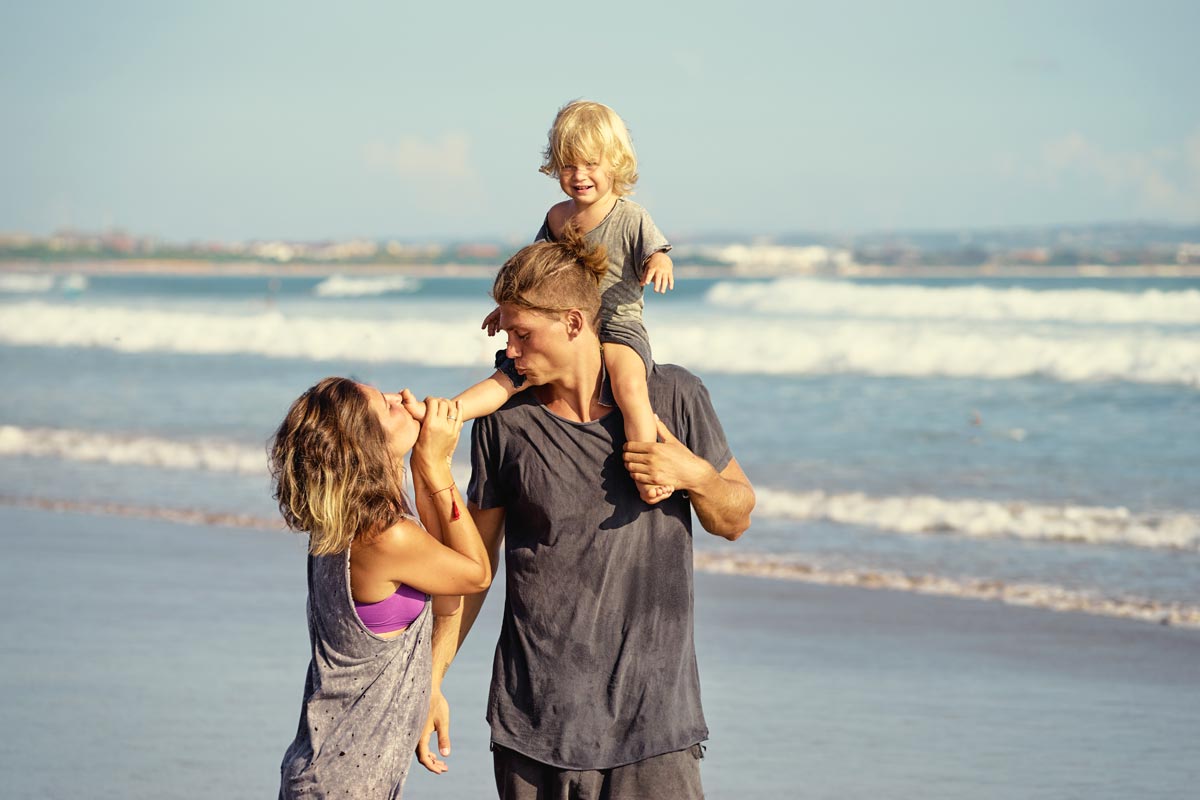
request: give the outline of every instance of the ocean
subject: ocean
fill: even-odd
[[[682,274],[673,293],[647,296],[646,319],[657,361],[684,365],[707,385],[734,452],[759,493],[751,530],[735,544],[697,533],[697,565],[700,570],[995,600],[1004,603],[1200,627],[1200,278],[967,277],[858,279],[695,277]],[[0,504],[277,529],[265,463],[266,441],[295,396],[325,375],[345,374],[390,390],[409,387],[419,395],[451,395],[490,373],[492,354],[503,344],[478,330],[489,304],[489,278],[382,275],[253,276],[0,273]],[[467,478],[466,436],[455,465],[460,482]]]

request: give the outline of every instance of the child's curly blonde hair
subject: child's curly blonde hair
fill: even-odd
[[[613,183],[613,193],[618,196],[630,195],[638,179],[637,160],[627,128],[618,114],[606,105],[590,101],[576,100],[561,107],[548,134],[548,144],[543,153],[543,161],[540,171],[557,179],[564,167],[598,161],[603,157],[607,158]]]

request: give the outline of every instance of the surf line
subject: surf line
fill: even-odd
[[[30,508],[44,511],[77,513],[161,520],[181,524],[282,532],[286,530],[281,520],[266,518],[254,515],[207,511],[196,509],[161,507],[65,500],[48,498],[8,496],[0,495],[0,506]]]
[[[1126,619],[1184,628],[1200,628],[1200,606],[1162,602],[1133,596],[1105,597],[1089,592],[1046,584],[1010,583],[994,579],[961,578],[933,575],[909,575],[904,573],[873,570],[827,570],[795,559],[761,554],[733,556],[696,551],[693,567],[704,572],[798,581],[812,584],[895,591],[996,602],[1057,612],[1071,612]]]

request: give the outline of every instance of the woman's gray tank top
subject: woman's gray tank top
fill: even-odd
[[[398,637],[383,640],[364,627],[354,607],[350,588],[349,551],[343,554],[308,557],[308,619],[312,656],[305,685],[303,705],[296,737],[285,753],[281,768],[280,798],[400,798],[416,744],[428,713],[431,682],[431,614],[429,601],[417,619]]]

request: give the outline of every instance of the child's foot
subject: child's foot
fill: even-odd
[[[673,494],[674,487],[659,485],[644,485],[638,484],[639,495],[644,502],[649,503],[656,502]]]
[[[423,422],[426,411],[425,403],[416,399],[412,392],[406,388],[400,391],[402,403],[404,407],[417,422]]]

